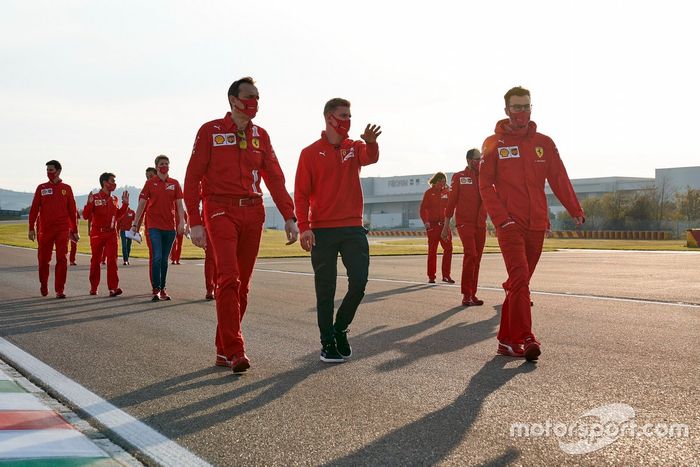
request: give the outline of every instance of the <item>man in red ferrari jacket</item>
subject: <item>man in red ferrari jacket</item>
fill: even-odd
[[[111,173],[102,173],[99,180],[102,189],[96,194],[90,193],[83,211],[83,217],[91,222],[90,243],[92,252],[89,275],[90,285],[90,295],[96,295],[100,280],[100,264],[104,252],[106,256],[107,270],[107,280],[110,298],[122,294],[119,284],[117,261],[117,225],[129,208],[129,195],[127,190],[122,193],[122,206],[118,207],[118,198],[111,193],[116,189],[115,175]]]
[[[446,216],[441,237],[446,238],[450,233],[449,225],[452,217],[455,216],[456,226],[464,250],[461,279],[462,305],[467,306],[479,306],[484,304],[476,295],[480,263],[485,243],[486,231],[486,210],[482,202],[479,190],[479,176],[478,167],[481,160],[481,154],[478,149],[470,149],[467,153],[467,167],[462,171],[453,174],[446,212]]]
[[[351,356],[352,351],[347,338],[348,328],[363,297],[368,279],[369,253],[367,231],[363,226],[363,198],[360,180],[361,167],[378,162],[379,155],[377,138],[381,133],[379,126],[368,124],[361,137],[364,141],[354,141],[348,137],[350,126],[350,102],[338,97],[326,102],[324,113],[326,128],[319,140],[301,151],[295,181],[295,206],[301,234],[301,245],[304,250],[311,251],[311,260],[314,271],[317,302],[317,315],[322,347],[320,359],[328,363],[340,363]],[[340,253],[348,274],[348,291],[338,309],[334,324],[334,301],[336,286],[338,253]]]
[[[442,236],[446,210],[448,202],[449,189],[446,185],[446,175],[442,172],[438,172],[429,181],[430,187],[425,193],[419,208],[419,214],[425,226],[428,241],[427,272],[429,283],[435,283],[437,264],[437,255],[438,243],[443,249],[441,273],[443,282],[454,283],[451,277],[451,264],[453,248],[451,232],[448,228],[444,237]]]
[[[56,250],[55,281],[56,298],[66,298],[64,292],[67,273],[67,255],[69,238],[77,242],[79,238],[76,219],[76,208],[75,201],[71,187],[63,182],[60,177],[62,166],[58,161],[52,160],[46,163],[46,174],[49,181],[39,185],[36,190],[29,213],[29,228],[28,237],[31,241],[38,240],[38,264],[40,284],[40,291],[42,296],[48,296],[48,280],[50,266],[54,245]],[[39,215],[41,219],[39,223],[39,236],[35,229]]]
[[[198,131],[185,177],[184,198],[190,220],[192,243],[201,248],[213,248],[216,266],[217,281],[216,294],[217,326],[216,341],[216,365],[232,367],[233,372],[245,372],[251,365],[245,351],[241,323],[247,307],[250,281],[259,248],[265,215],[260,182],[264,180],[277,207],[285,220],[285,229],[289,245],[297,241],[298,233],[292,200],[285,187],[285,178],[266,131],[252,122],[258,110],[259,93],[252,78],[245,77],[233,82],[228,91],[228,99],[231,110],[222,118],[204,124]],[[200,215],[200,203],[203,198],[203,215]]]
[[[501,312],[501,320],[498,335],[498,353],[511,356],[524,357],[528,360],[536,360],[541,353],[540,343],[532,332],[531,308],[529,282],[540,257],[545,234],[549,224],[547,203],[544,190],[545,180],[578,225],[585,222],[584,213],[579,203],[555,144],[549,137],[537,132],[536,123],[530,120],[531,104],[529,91],[521,87],[514,87],[505,94],[505,112],[508,118],[497,122],[495,133],[484,141],[479,181],[480,192],[489,215],[496,229],[499,244],[508,274],[508,279],[504,285],[506,295]]]

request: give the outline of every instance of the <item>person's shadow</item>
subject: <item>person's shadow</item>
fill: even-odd
[[[507,357],[495,356],[482,367],[470,380],[464,392],[450,404],[415,421],[388,433],[355,452],[325,464],[329,466],[372,465],[434,465],[446,458],[462,441],[473,425],[485,400],[514,377],[522,373],[533,371],[537,367],[529,362],[523,362],[514,368],[506,368],[506,364],[514,360]],[[512,462],[519,456],[515,450],[510,450],[493,462]]]

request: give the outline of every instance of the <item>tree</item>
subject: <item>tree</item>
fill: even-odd
[[[675,196],[676,198],[676,208],[680,217],[689,223],[700,220],[700,190],[693,189],[688,186],[685,192],[677,192]]]

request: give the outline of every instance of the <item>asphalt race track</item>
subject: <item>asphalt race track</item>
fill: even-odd
[[[240,377],[214,365],[215,303],[204,301],[203,261],[189,261],[170,267],[168,289],[173,301],[150,303],[147,263],[141,259],[119,269],[123,296],[107,298],[105,269],[98,297],[88,296],[88,256],[78,256],[79,266],[70,267],[65,300],[55,300],[51,281],[49,298],[40,297],[35,250],[0,247],[0,335],[214,465],[503,465],[694,464],[700,459],[700,306],[699,253],[568,251],[544,253],[532,282],[534,330],[544,346],[538,364],[496,355],[496,337],[505,271],[499,254],[483,257],[479,296],[486,304],[477,308],[461,308],[458,285],[426,284],[424,256],[372,257],[367,294],[349,334],[354,356],[346,364],[332,365],[321,363],[311,268],[308,258],[259,260],[254,274],[249,309],[243,323],[252,368]],[[530,436],[512,436],[511,424],[538,426],[596,422],[595,416],[581,417],[589,411],[615,403],[632,407],[636,424],[685,424],[688,436],[624,434],[588,454],[569,453],[579,438],[532,431]],[[338,279],[338,304],[345,290],[345,278]],[[453,277],[458,280],[461,257],[453,262]]]

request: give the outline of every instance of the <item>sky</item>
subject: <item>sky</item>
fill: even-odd
[[[382,125],[379,163],[362,169],[362,176],[388,176],[458,171],[464,167],[466,149],[480,146],[504,114],[504,92],[519,84],[532,91],[533,118],[541,132],[554,138],[571,178],[618,176],[653,177],[655,168],[700,165],[700,150],[691,140],[697,126],[698,70],[697,7],[690,1],[549,0],[481,2],[459,1],[253,1],[2,1],[0,21],[0,156],[4,166],[0,174],[0,188],[29,192],[45,180],[45,161],[57,158],[64,166],[62,177],[80,195],[98,186],[100,172],[115,172],[118,185],[143,185],[145,169],[159,153],[171,158],[171,175],[182,182],[196,132],[203,123],[223,116],[229,110],[226,94],[231,82],[243,76],[254,76],[260,93],[260,110],[254,121],[268,131],[291,190],[300,150],[317,140],[323,127],[323,103],[335,96],[351,100],[353,120],[350,136],[356,140],[367,122]]]

